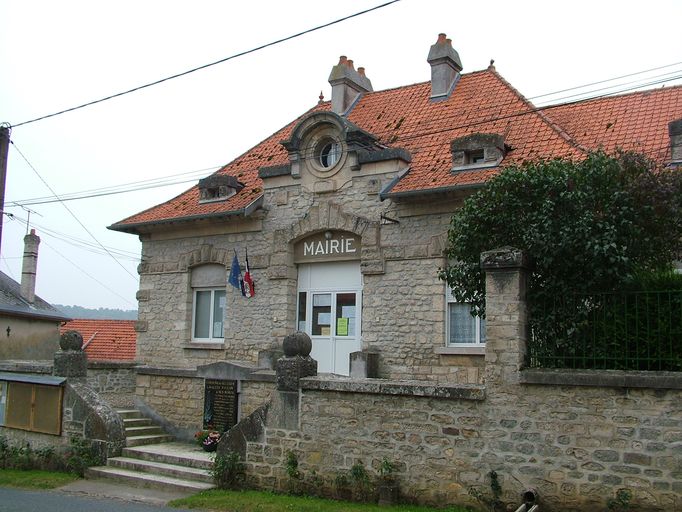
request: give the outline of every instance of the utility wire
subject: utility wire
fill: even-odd
[[[41,234],[46,234],[51,237],[78,248],[90,252],[101,255],[107,255],[97,245],[70,235],[60,232],[31,221],[31,225],[39,229]],[[105,246],[109,252],[127,260],[134,261],[139,261],[140,257],[138,253],[109,247]],[[13,214],[6,213],[9,217],[18,221],[28,226],[29,222],[28,220]]]
[[[137,282],[137,278],[127,269],[107,250],[84,224],[80,220],[65,203],[60,201],[63,206],[78,223],[103,250],[131,277]],[[55,198],[59,199],[59,197],[46,181],[42,177],[26,157],[20,150],[13,141],[10,140],[10,142],[16,150],[43,183],[48,188]]]
[[[125,193],[191,182],[197,178],[162,181],[169,178],[193,175],[203,176],[206,171],[217,170],[224,166],[214,166],[207,168],[175,174],[162,178],[157,178],[126,183],[107,187],[91,189],[78,192],[67,193],[55,198],[55,196],[45,196],[13,201],[8,201],[8,205],[25,206],[84,199]],[[567,105],[614,95],[648,86],[675,80],[682,77],[682,69],[642,79],[649,80],[666,77],[666,79],[644,82],[639,80],[618,84],[603,88],[589,90],[582,93],[557,98],[553,101],[560,101],[584,95],[592,95],[571,102],[555,103],[518,112],[503,116],[498,116],[441,130],[412,135],[404,135],[398,140],[405,140],[439,133],[457,129],[463,129],[477,125]],[[613,81],[622,78],[639,75],[649,72],[674,66],[682,63],[679,62],[596,82],[535,96],[528,99],[550,96]],[[518,101],[516,96],[513,100],[488,106],[478,110],[479,114],[483,110],[497,110]],[[315,157],[313,149],[309,149],[300,159],[307,160]],[[597,95],[593,93],[634,84],[634,86]],[[366,149],[375,149],[368,145],[362,145]],[[674,73],[681,73],[675,76],[667,77]],[[445,117],[456,118],[457,114]]]
[[[579,98],[587,94],[609,90],[635,84],[635,89],[643,86],[640,79],[631,81],[590,90],[591,91],[580,92],[560,98],[559,100],[564,100],[572,98]],[[670,80],[675,80],[681,77],[682,70],[675,70],[670,72],[652,76],[647,78],[646,80],[660,79],[674,75]],[[617,92],[612,92],[608,94],[617,94]],[[549,100],[553,102],[558,100]]]
[[[533,113],[541,112],[561,107],[603,98],[619,94],[643,87],[653,85],[664,83],[682,78],[682,74],[678,76],[652,82],[614,92],[597,95],[590,97],[572,101],[540,107],[535,107],[508,114],[502,115],[454,126],[448,126],[447,128],[398,137],[396,141],[418,138],[470,127],[502,120],[514,118]],[[450,116],[446,116],[438,119],[446,119]]]
[[[110,95],[106,97],[91,101],[53,113],[15,124],[11,126],[13,128],[43,120],[90,106],[119,97],[175,79],[222,63],[240,57],[265,49],[302,36],[334,25],[376,10],[378,10],[400,1],[401,0],[392,0],[379,5],[335,20],[265,44],[259,46],[248,50],[237,53],[225,58],[179,73],[121,92]]]
[[[607,79],[586,84],[565,89],[553,92],[538,95],[528,98],[529,100],[550,96],[583,88],[601,84],[633,76],[644,74],[649,72],[667,68],[682,64],[682,62],[678,62],[636,72]]]
[[[105,196],[151,189],[192,182],[201,177],[205,176],[208,171],[215,171],[223,166],[213,166],[211,167],[182,173],[161,178],[157,178],[132,182],[100,188],[62,194],[59,200],[64,201],[68,201]],[[7,201],[7,204],[22,207],[24,206],[46,204],[59,201],[53,196],[44,196],[13,201]],[[179,178],[181,176],[188,177],[187,179]],[[178,177],[176,180],[168,178]]]
[[[44,244],[56,253],[72,265],[82,273],[97,283],[101,286],[120,298],[130,305],[135,306],[132,302],[113,290],[86,271],[71,260],[65,256],[55,248],[46,242]]]

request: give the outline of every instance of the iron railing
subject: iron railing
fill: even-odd
[[[650,291],[563,296],[544,304],[529,304],[531,335],[528,345],[527,366],[545,368],[597,369],[653,371],[682,371],[682,290],[654,292]]]

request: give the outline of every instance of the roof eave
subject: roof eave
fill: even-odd
[[[50,312],[38,310],[29,310],[14,306],[4,305],[0,307],[0,315],[11,315],[20,317],[38,319],[51,321],[66,322],[71,321],[70,317],[63,315],[58,312]]]
[[[485,182],[451,185],[426,189],[422,189],[393,192],[385,192],[380,194],[380,198],[382,201],[386,199],[394,199],[414,197],[427,195],[446,192],[457,191],[481,188],[485,186]]]
[[[260,195],[254,201],[242,208],[228,211],[209,214],[202,214],[143,222],[120,224],[114,224],[106,227],[110,230],[133,234],[140,234],[148,229],[140,230],[140,228],[150,228],[156,226],[162,226],[177,223],[185,223],[192,222],[197,220],[225,218],[241,216],[248,217],[256,210],[262,206],[264,196]]]

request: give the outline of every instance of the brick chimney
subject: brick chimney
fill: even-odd
[[[671,151],[671,163],[676,164],[682,164],[682,118],[669,123],[669,132]]]
[[[430,100],[436,101],[448,98],[452,92],[460,76],[460,73],[463,68],[458,54],[452,46],[451,40],[447,38],[445,33],[439,34],[437,42],[431,46],[427,59],[431,67],[431,93]]]
[[[353,61],[346,58],[346,56],[341,56],[338,64],[333,67],[328,80],[332,87],[332,111],[342,116],[348,111],[362,94],[373,91],[370,80],[365,75],[365,70],[361,67],[356,71],[353,66]]]
[[[30,304],[34,304],[35,298],[36,272],[37,268],[38,248],[41,239],[35,233],[33,228],[30,233],[24,237],[25,248],[24,249],[20,289],[21,297]]]

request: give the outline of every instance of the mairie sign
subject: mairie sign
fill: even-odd
[[[295,263],[310,262],[357,260],[361,259],[361,241],[360,237],[348,232],[338,231],[326,231],[311,236],[296,243],[294,249]]]

